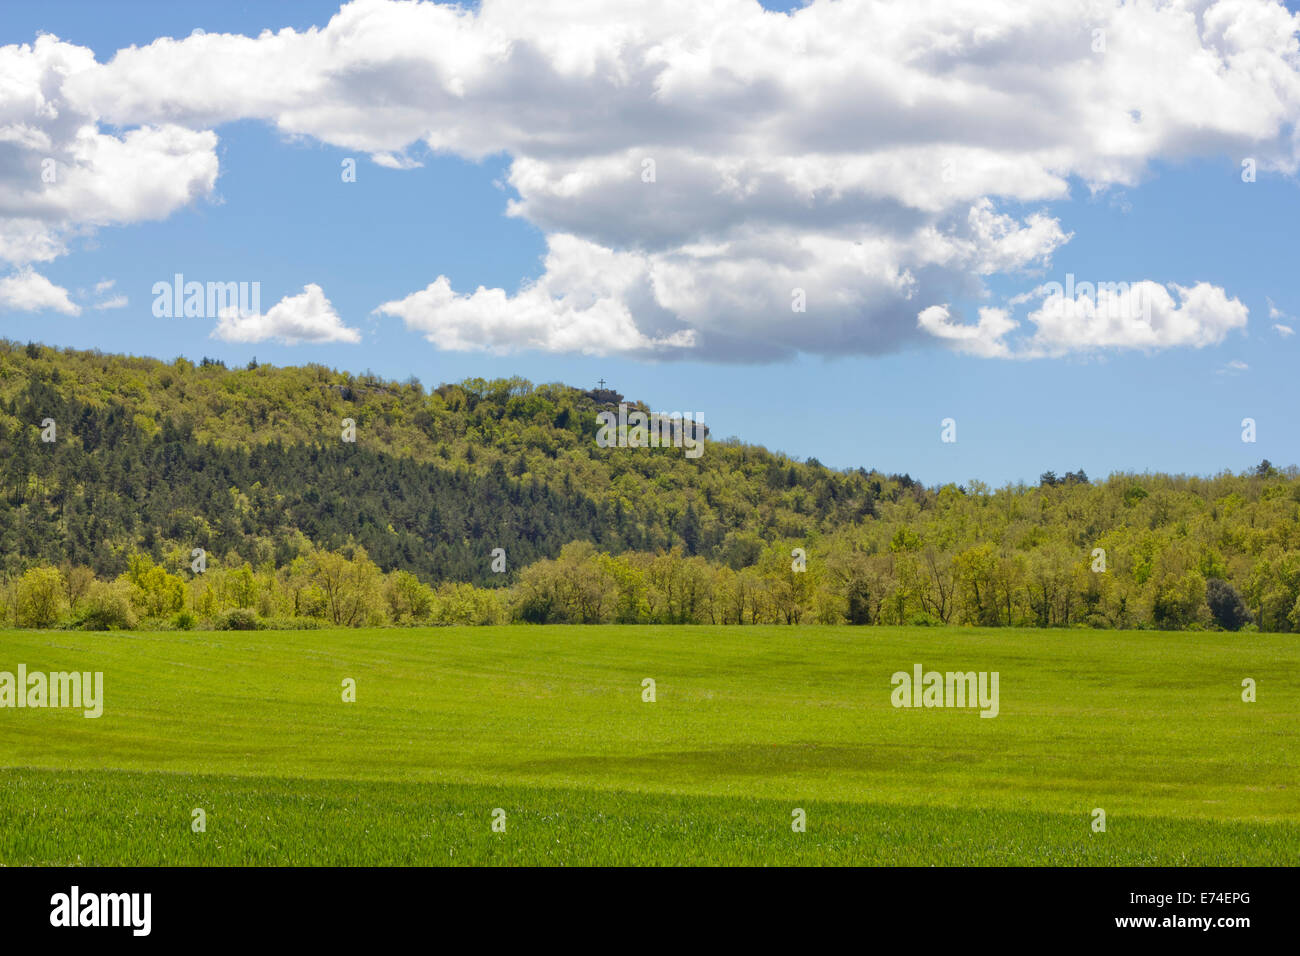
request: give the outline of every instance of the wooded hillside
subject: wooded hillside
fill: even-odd
[[[473,605],[456,619],[614,621],[941,623],[1182,627],[1215,626],[1300,630],[1300,483],[1295,467],[1211,476],[1044,474],[1037,485],[925,487],[908,476],[833,470],[732,440],[709,440],[701,458],[687,458],[681,448],[603,448],[596,445],[597,413],[623,402],[649,412],[650,407],[615,393],[511,380],[468,380],[434,389],[337,372],[320,366],[227,368],[217,362],[163,361],[0,342],[0,609],[9,623],[85,623],[90,587],[116,585],[134,623],[189,615],[202,623],[242,609],[261,619],[329,619],[327,556],[334,555],[372,592],[353,623],[437,619],[430,595],[457,593]],[[145,594],[158,575],[174,577],[159,598]],[[191,570],[195,548],[206,555],[202,575]],[[493,570],[493,550],[505,550],[505,571]],[[39,582],[62,597],[32,598]],[[356,442],[343,440],[350,419]]]

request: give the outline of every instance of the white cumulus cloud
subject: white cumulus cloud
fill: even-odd
[[[694,333],[683,329],[657,336],[644,334],[633,317],[632,307],[653,301],[650,274],[651,264],[645,256],[615,252],[570,236],[552,236],[543,278],[510,297],[503,290],[480,288],[471,294],[456,295],[446,277],[441,275],[425,289],[379,307],[376,312],[398,317],[439,347],[451,350],[479,349],[500,352],[523,349],[603,355],[614,353],[664,354],[693,346]]]
[[[72,301],[67,290],[54,284],[45,277],[28,268],[0,279],[0,309],[21,312],[33,312],[52,311],[74,316],[79,315],[82,309]]]
[[[76,229],[163,215],[211,190],[216,171],[214,126],[252,118],[418,175],[421,153],[510,157],[508,215],[526,220],[547,235],[545,272],[519,291],[463,288],[435,273],[378,307],[445,348],[699,355],[742,361],[812,354],[880,353],[935,338],[998,355],[1003,319],[982,316],[973,335],[934,312],[928,326],[916,317],[933,305],[983,295],[988,277],[1043,267],[1071,234],[1049,204],[1068,199],[1073,178],[1096,190],[1137,185],[1155,162],[1199,156],[1253,156],[1262,171],[1300,169],[1295,119],[1300,113],[1299,19],[1276,0],[880,3],[863,0],[816,0],[788,15],[764,10],[755,0],[579,0],[564,4],[486,0],[476,6],[354,0],[322,27],[245,36],[204,34],[120,50],[103,64],[83,48],[47,38],[0,53],[0,255],[21,263],[59,255]],[[1195,288],[1159,313],[1150,329],[1040,314],[1033,348],[1047,355],[1074,349],[1195,346],[1221,329],[1215,309],[1238,313]],[[41,185],[37,160],[54,148],[67,179]],[[806,312],[791,311],[796,288],[806,293]],[[592,263],[608,264],[609,275],[581,274]]]
[[[90,50],[42,34],[32,44],[0,46],[0,259],[18,265],[48,261],[67,253],[70,240],[100,227],[161,219],[213,189],[218,174],[215,133],[166,122],[144,125],[126,119],[124,132],[106,132],[100,128],[102,117],[82,98],[70,96],[68,86],[102,68]]]
[[[1132,283],[1080,283],[1072,295],[1057,284],[1041,286],[1034,292],[1012,298],[1013,305],[1041,298],[1040,304],[1026,315],[1026,326],[1034,332],[1016,338],[1011,335],[1022,326],[1005,309],[981,308],[976,326],[954,321],[947,305],[929,307],[917,314],[918,327],[957,350],[984,357],[1039,358],[1114,350],[1156,351],[1176,347],[1201,348],[1222,343],[1230,332],[1246,328],[1249,309],[1236,298],[1230,298],[1223,289],[1201,281],[1190,287],[1144,280]],[[1234,361],[1228,368],[1240,370]]]
[[[981,308],[977,325],[954,323],[948,306],[930,306],[918,314],[918,323],[924,330],[937,337],[949,341],[956,350],[984,357],[1010,357],[1011,353],[1003,338],[1020,324],[1012,319],[1005,310],[993,308]]]
[[[1238,299],[1228,297],[1223,289],[1202,281],[1189,288],[1172,283],[1167,287],[1147,279],[1116,290],[1099,284],[1093,296],[1082,292],[1072,299],[1063,294],[1050,294],[1038,309],[1030,313],[1027,320],[1037,328],[1027,347],[1030,354],[1056,356],[1069,352],[1108,349],[1132,349],[1155,350],[1176,347],[1203,347],[1221,343],[1230,331],[1245,328],[1249,311]]]
[[[301,294],[286,297],[264,313],[241,314],[237,309],[224,309],[211,336],[230,342],[250,343],[273,340],[292,345],[306,342],[317,343],[359,343],[362,337],[359,330],[345,326],[319,285],[313,283],[306,286]]]

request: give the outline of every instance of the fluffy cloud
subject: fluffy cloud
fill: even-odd
[[[957,350],[984,357],[1010,357],[1011,353],[1003,338],[1020,324],[1012,319],[1005,310],[993,308],[980,308],[978,324],[973,326],[954,323],[948,306],[930,306],[918,315],[918,325],[932,335],[950,342]]]
[[[1027,346],[1029,354],[1057,356],[1073,351],[1092,351],[1109,348],[1154,350],[1175,347],[1203,347],[1221,343],[1230,331],[1245,328],[1249,311],[1238,299],[1228,297],[1223,289],[1201,281],[1190,288],[1172,284],[1167,288],[1149,280],[1116,290],[1100,284],[1092,296],[1082,292],[1072,299],[1062,293],[1049,295],[1038,309],[1030,313],[1027,319],[1036,326],[1036,333]]]
[[[320,286],[313,283],[306,286],[301,294],[284,298],[264,313],[241,314],[237,309],[224,309],[211,336],[230,342],[251,343],[275,339],[285,344],[314,343],[358,343],[362,339],[359,330],[345,326]]]
[[[79,97],[75,102],[66,89],[75,77],[93,76],[100,68],[90,51],[45,34],[30,45],[0,47],[0,260],[20,265],[51,260],[68,252],[68,241],[98,227],[165,218],[178,208],[211,191],[217,178],[216,134],[172,124],[139,125],[117,136],[99,130],[100,116]]]
[[[633,307],[653,308],[654,295],[649,275],[651,265],[645,256],[617,252],[568,236],[551,236],[544,277],[510,297],[502,290],[481,288],[469,295],[456,295],[445,276],[401,300],[382,304],[376,312],[398,317],[439,347],[450,350],[482,349],[501,353],[519,348],[590,354],[667,354],[694,346],[693,333],[679,330],[659,336],[642,333],[633,316]]]
[[[1200,348],[1221,343],[1231,331],[1245,328],[1249,311],[1238,299],[1228,297],[1223,289],[1203,282],[1187,287],[1144,281],[1134,283],[1082,283],[1072,288],[1053,283],[1011,300],[1015,304],[1041,297],[1041,304],[1027,315],[1027,323],[1035,329],[1032,335],[1015,341],[1007,337],[1021,325],[1002,309],[982,308],[977,326],[954,322],[947,306],[934,306],[917,314],[917,326],[959,351],[985,357],[1018,358],[1060,357],[1070,353],[1109,350],[1158,350],[1176,347]]]
[[[24,312],[54,311],[67,315],[79,315],[82,309],[72,301],[67,290],[54,284],[43,276],[28,268],[0,279],[0,309]]]
[[[477,8],[355,0],[319,30],[161,39],[97,64],[80,48],[47,42],[43,56],[64,61],[40,74],[62,113],[144,130],[72,152],[67,130],[59,139],[84,168],[110,167],[115,151],[136,151],[176,164],[191,196],[203,192],[208,133],[188,133],[235,119],[261,118],[284,132],[363,152],[387,167],[414,167],[425,149],[476,159],[503,151],[511,157],[509,214],[532,222],[548,235],[546,273],[515,295],[499,289],[456,292],[448,277],[381,307],[445,347],[708,354],[712,358],[767,359],[801,351],[878,353],[936,335],[915,317],[932,305],[982,293],[984,277],[1041,266],[1070,234],[1044,209],[1010,210],[1068,198],[1072,176],[1096,189],[1137,184],[1152,160],[1212,154],[1252,155],[1263,169],[1296,170],[1300,79],[1296,18],[1275,0],[1184,0],[1180,2],[1000,3],[888,4],[818,0],[789,15],[765,11],[753,0],[586,0],[557,6],[522,0],[484,0]],[[100,217],[170,207],[176,193],[146,198],[141,181],[123,212],[88,185],[81,188]],[[0,249],[35,258],[60,236],[0,230]],[[33,156],[53,124],[27,118],[8,132]],[[994,339],[999,319],[972,337],[931,313],[933,326],[973,348]],[[1078,329],[1053,328],[1045,352],[1077,340]],[[612,275],[581,275],[585,261],[616,264]],[[795,288],[806,291],[807,312],[790,310]]]

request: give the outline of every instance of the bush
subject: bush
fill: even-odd
[[[1206,585],[1206,600],[1214,620],[1223,630],[1236,631],[1251,621],[1251,616],[1243,598],[1230,583],[1220,578],[1211,578]]]
[[[1198,571],[1189,570],[1181,577],[1167,576],[1158,582],[1152,608],[1153,621],[1157,628],[1166,630],[1177,629],[1189,629],[1192,623],[1202,617],[1207,598],[1207,584]]]
[[[434,612],[435,601],[433,589],[419,580],[415,575],[405,571],[398,571],[386,581],[384,589],[389,608],[389,617],[396,624],[425,622]]]
[[[15,605],[16,619],[19,626],[43,628],[56,624],[66,608],[65,583],[62,574],[54,567],[44,566],[28,569],[18,581]]]
[[[130,603],[129,587],[119,583],[108,583],[96,581],[88,588],[84,608],[75,625],[81,629],[95,631],[105,631],[134,628],[137,622]]]
[[[188,611],[180,611],[172,619],[172,623],[175,628],[179,630],[193,630],[197,624],[197,620],[194,614]]]
[[[276,630],[306,630],[319,629],[323,626],[319,619],[308,617],[275,617],[263,619],[259,625],[259,629]]]
[[[433,621],[440,625],[486,625],[503,623],[509,618],[501,601],[501,596],[492,589],[477,588],[470,584],[444,582],[436,591]]]
[[[128,571],[121,579],[130,583],[132,604],[147,617],[163,617],[183,609],[186,588],[184,580],[177,575],[168,573],[163,567],[155,565],[147,555],[136,553],[130,556]]]
[[[237,608],[230,611],[218,619],[215,629],[222,630],[257,630],[259,626],[259,620],[256,613],[252,610],[247,608]]]

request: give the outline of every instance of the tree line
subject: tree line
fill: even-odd
[[[625,399],[617,391],[472,379],[434,389],[309,367],[195,365],[0,342],[0,609],[9,624],[147,626],[252,624],[497,622],[968,624],[986,626],[1300,629],[1300,473],[1268,464],[1209,477],[1045,471],[1037,483],[991,488],[978,481],[929,488],[905,475],[863,469],[835,470],[732,439],[712,441],[701,459],[686,460],[679,449],[598,448],[595,414]],[[330,562],[342,561],[366,597],[346,615],[337,610]],[[189,570],[194,548],[211,557],[205,574]],[[339,423],[354,420],[357,442],[341,441]],[[504,572],[489,557],[498,547],[507,555]],[[47,419],[58,428],[55,441],[44,440]]]

